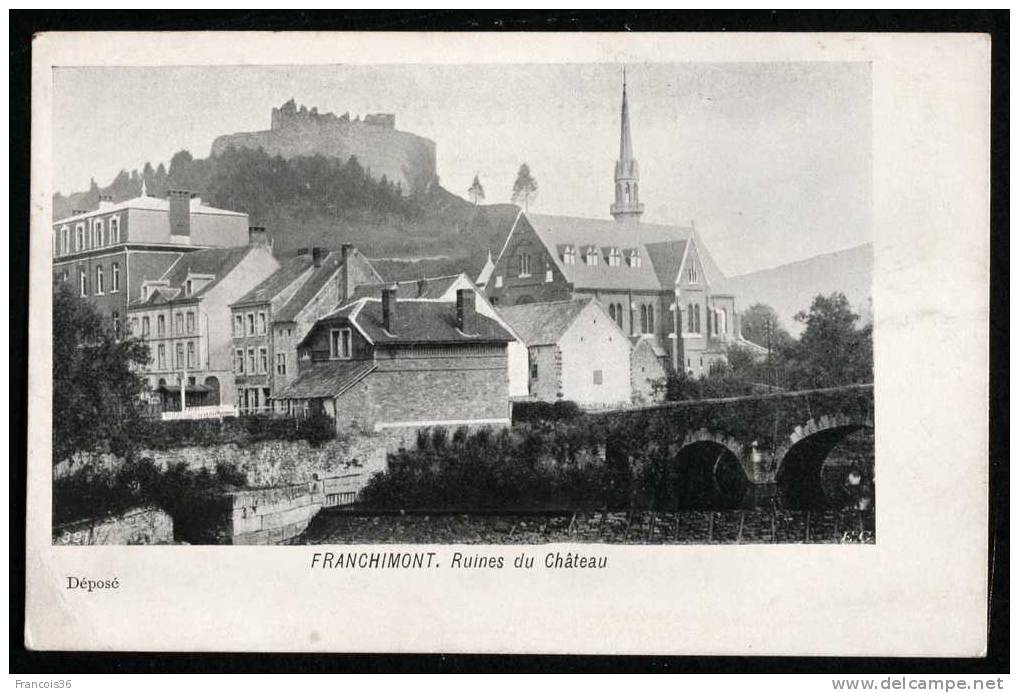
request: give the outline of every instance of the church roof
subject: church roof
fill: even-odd
[[[686,242],[693,234],[692,228],[640,223],[620,223],[611,219],[592,219],[576,217],[528,214],[524,217],[546,247],[564,277],[577,288],[632,290],[660,290],[663,286],[671,287],[678,273],[678,268],[669,281],[663,285],[647,245],[656,242],[663,249],[673,244],[678,253],[677,263],[682,260],[682,252]],[[601,253],[597,265],[592,266],[585,263],[584,249],[591,246],[598,248],[613,247],[640,251],[641,257],[640,267],[632,267],[625,261],[617,266],[609,266],[607,253]],[[571,244],[579,254],[574,264],[563,263],[560,249]]]

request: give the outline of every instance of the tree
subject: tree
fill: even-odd
[[[138,369],[149,362],[148,346],[136,338],[116,339],[112,322],[74,292],[69,283],[63,282],[55,287],[53,311],[53,460],[56,464],[77,452],[94,453],[108,449],[120,455],[130,450],[131,432],[140,419],[145,382],[138,374]]]
[[[480,181],[478,175],[475,175],[471,186],[468,191],[474,205],[478,204],[479,200],[485,200],[485,194],[484,189]]]
[[[788,332],[782,327],[777,313],[771,306],[761,303],[756,303],[743,311],[740,320],[740,327],[741,333],[744,338],[761,346],[768,347],[769,343],[773,349],[787,345],[792,339]]]
[[[808,310],[798,312],[794,319],[806,326],[798,342],[789,352],[795,363],[787,364],[788,372],[793,385],[799,387],[828,387],[853,383],[873,382],[872,345],[872,327],[868,325],[862,329],[857,329],[858,315],[852,311],[844,294],[838,292],[827,296],[817,295]]]
[[[528,164],[522,163],[517,174],[516,180],[513,186],[512,201],[515,203],[522,199],[525,210],[527,210],[529,199],[537,193],[538,188],[536,180],[531,173]]]

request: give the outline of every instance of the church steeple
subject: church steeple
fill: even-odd
[[[619,157],[615,169],[615,201],[610,207],[610,212],[617,221],[638,221],[643,211],[643,205],[639,201],[639,173],[637,161],[633,155],[626,88],[626,76],[624,67],[621,114],[620,149]]]

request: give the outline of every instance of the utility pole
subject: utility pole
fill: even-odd
[[[773,382],[772,357],[772,350],[771,337],[772,327],[770,318],[766,318],[765,323],[767,346],[767,370],[769,391],[773,388],[774,384]]]

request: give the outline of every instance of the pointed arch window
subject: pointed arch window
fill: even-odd
[[[701,333],[700,306],[700,303],[694,305],[694,333],[699,334]]]
[[[694,315],[693,304],[688,304],[687,309],[687,332],[692,334],[695,330],[694,329]]]
[[[616,308],[615,304],[610,304],[609,307],[609,314],[611,319],[616,320],[617,317]]]
[[[647,305],[647,328],[646,332],[652,334],[655,332],[655,326],[654,305]]]
[[[640,310],[640,317],[641,333],[645,335],[648,331],[648,310],[646,305],[641,305]]]

